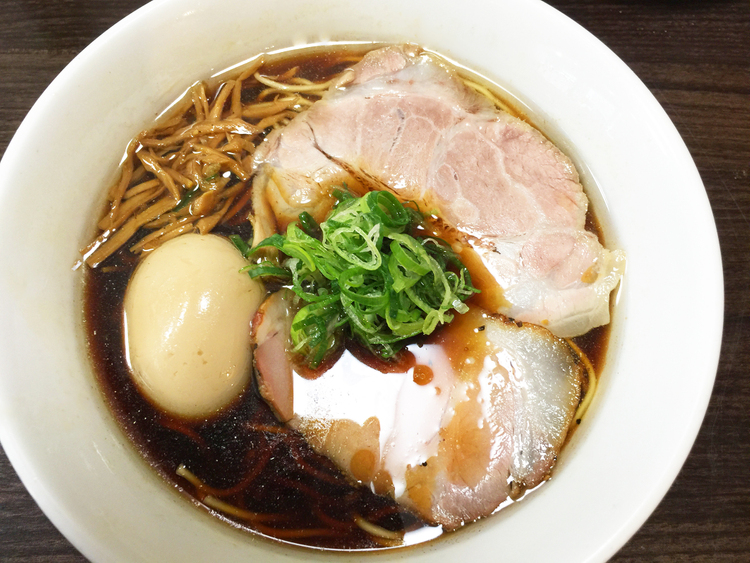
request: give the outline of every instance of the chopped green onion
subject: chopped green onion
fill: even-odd
[[[322,232],[319,225],[315,220],[307,211],[300,213],[299,218],[300,226],[306,234],[316,239],[320,240],[322,237]]]
[[[252,251],[249,242],[245,241],[243,238],[238,235],[230,235],[229,238],[234,245],[241,253],[246,260],[250,255]]]
[[[174,212],[178,211],[182,209],[191,203],[191,202],[201,191],[200,187],[198,186],[193,189],[187,192],[182,196],[180,200],[171,211]]]
[[[309,367],[316,368],[348,338],[354,338],[383,358],[391,358],[414,336],[431,334],[438,326],[453,320],[453,311],[463,313],[469,310],[464,301],[479,290],[473,287],[469,273],[447,243],[435,238],[417,238],[410,234],[424,219],[418,209],[402,204],[391,192],[375,191],[356,198],[345,187],[332,191],[338,202],[320,225],[306,212],[300,213],[299,222],[291,224],[284,235],[275,234],[262,241],[252,251],[233,239],[239,250],[249,258],[259,249],[271,247],[280,250],[276,263],[267,260],[243,268],[253,277],[287,278],[302,307],[293,318],[290,336],[294,351],[301,355]]]
[[[249,273],[250,277],[254,279],[261,276],[272,277],[277,277],[286,279],[291,277],[289,270],[279,267],[269,261],[265,261],[260,264],[255,264],[247,266],[239,271],[242,272],[246,271]]]

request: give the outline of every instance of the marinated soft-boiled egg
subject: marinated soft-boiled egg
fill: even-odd
[[[141,392],[155,405],[168,413],[191,418],[202,417],[218,411],[235,399],[247,385],[250,377],[252,358],[250,324],[264,294],[262,285],[238,270],[248,264],[229,240],[213,235],[186,234],[165,243],[145,258],[135,271],[129,283],[124,300],[126,347],[133,378]]]

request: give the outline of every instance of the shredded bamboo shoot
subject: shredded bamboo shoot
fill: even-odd
[[[251,61],[238,75],[212,87],[200,81],[191,87],[183,100],[175,104],[173,112],[154,127],[139,134],[129,143],[122,162],[120,176],[110,189],[108,209],[98,223],[99,235],[82,252],[85,264],[95,268],[126,243],[131,252],[139,254],[153,250],[166,241],[187,232],[209,233],[221,222],[246,220],[249,214],[237,215],[252,204],[252,158],[256,144],[262,140],[264,132],[284,125],[322,96],[332,83],[340,82],[346,71],[325,82],[319,83],[299,75],[300,68],[295,66],[273,76],[263,76],[264,56]]]

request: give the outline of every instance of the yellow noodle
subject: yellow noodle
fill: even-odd
[[[300,98],[298,97],[285,97],[268,102],[262,102],[248,106],[242,110],[242,117],[249,119],[255,119],[267,117],[293,107]]]
[[[306,85],[284,84],[263,76],[256,72],[254,76],[258,81],[267,86],[282,92],[303,92],[307,93],[320,92],[327,90],[330,85],[334,83],[336,79],[332,79],[326,82],[318,84]]]
[[[311,85],[316,84],[312,81],[301,77],[295,77],[290,80],[293,84],[304,85]]]
[[[175,472],[178,476],[182,477],[190,483],[197,488],[202,488],[203,484],[201,480],[196,477],[190,470],[188,470],[184,464],[180,464]]]
[[[274,78],[278,81],[282,81],[289,80],[296,76],[296,75],[299,70],[299,66],[295,66],[290,68],[280,75]]]
[[[291,119],[296,116],[295,112],[290,111],[286,111],[265,118],[259,121],[257,125],[258,129],[262,130],[275,125],[281,121],[285,119]]]
[[[575,415],[574,420],[580,422],[590,405],[597,387],[597,377],[593,365],[583,351],[570,339],[565,340],[578,356],[583,364],[588,373],[589,385],[585,396],[579,405]]]
[[[259,93],[256,99],[256,103],[262,103],[269,97],[278,96],[280,92],[273,88],[266,88]]]
[[[354,515],[354,522],[363,530],[376,537],[388,540],[403,541],[403,533],[391,531],[372,523],[357,515]]]
[[[313,101],[303,97],[299,96],[296,99],[295,109],[300,106],[300,112],[301,110],[301,106],[308,107],[312,106],[313,102]]]
[[[204,504],[211,508],[247,521],[254,521],[271,522],[286,519],[283,515],[279,515],[258,513],[239,508],[229,504],[211,495],[207,495],[203,500]]]
[[[486,87],[463,77],[462,79],[465,85],[480,94],[484,96],[495,104],[499,108],[515,116],[515,111],[496,96]]]
[[[331,87],[339,88],[344,86],[350,83],[354,80],[355,76],[355,72],[352,68],[348,68],[342,72],[339,76],[334,78],[335,80]]]
[[[237,80],[241,82],[253,75],[261,68],[265,61],[265,57],[266,56],[262,55],[254,60],[252,64],[243,71],[239,76]]]
[[[247,521],[261,521],[270,522],[287,519],[282,515],[257,513],[238,508],[223,501],[212,495],[206,495],[203,500],[204,504],[209,507],[224,513],[232,515]],[[213,490],[208,487],[194,474],[182,464],[176,469],[176,474],[183,478],[200,491]]]

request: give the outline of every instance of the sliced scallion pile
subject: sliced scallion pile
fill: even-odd
[[[324,222],[318,225],[308,213],[301,213],[298,223],[290,224],[285,235],[275,234],[261,242],[251,251],[242,239],[234,240],[239,250],[248,257],[262,248],[274,247],[281,252],[277,263],[267,260],[244,268],[253,277],[285,279],[302,304],[292,322],[291,337],[295,352],[300,353],[309,367],[315,368],[348,337],[355,338],[372,351],[386,359],[398,352],[409,338],[432,333],[438,325],[452,321],[454,311],[464,314],[468,309],[464,301],[478,290],[474,288],[468,271],[444,241],[430,237],[414,237],[410,233],[424,219],[420,211],[404,205],[390,192],[373,191],[359,198],[346,191],[336,190],[337,203]]]

